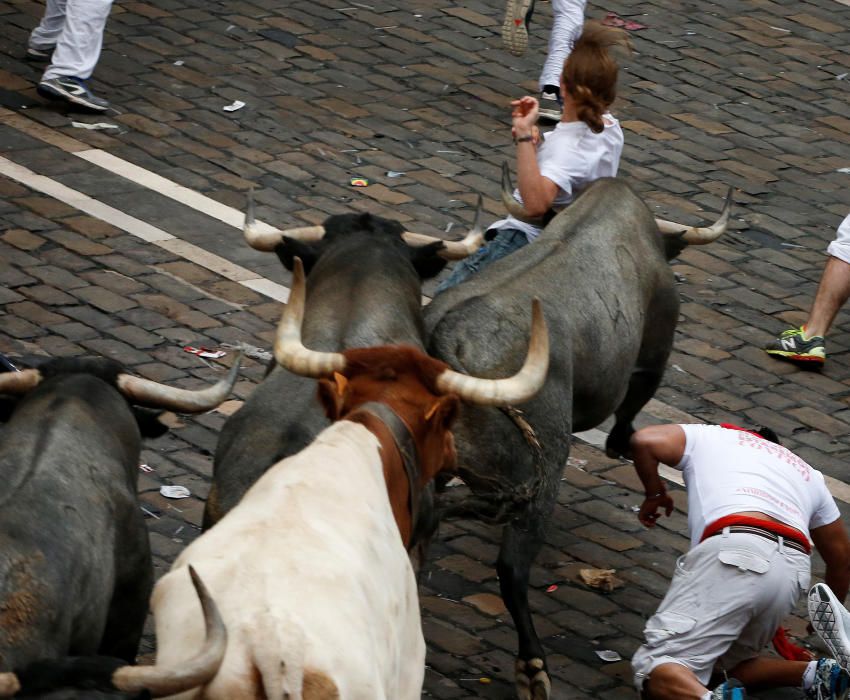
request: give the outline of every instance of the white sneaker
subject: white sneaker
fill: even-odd
[[[826,584],[818,583],[811,588],[808,595],[808,606],[809,616],[814,628],[845,672],[850,672],[850,613],[841,603]]]

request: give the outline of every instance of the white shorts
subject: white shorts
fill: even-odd
[[[828,245],[827,253],[830,255],[850,264],[850,213],[839,226],[835,240]]]
[[[810,559],[807,555],[755,534],[727,532],[708,538],[678,560],[670,588],[654,616],[649,619],[645,629],[646,643],[637,650],[632,660],[636,688],[640,694],[647,676],[660,664],[677,663],[691,670],[704,686],[708,683],[715,665],[719,661],[725,670],[731,670],[741,662],[756,657],[772,638],[781,622],[794,608],[800,595],[807,591],[810,578]]]

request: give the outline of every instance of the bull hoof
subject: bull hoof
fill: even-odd
[[[610,458],[617,459],[623,458],[628,459],[632,459],[632,455],[630,447],[630,440],[634,430],[630,428],[626,430],[620,430],[615,426],[607,438],[605,448],[606,455]]]
[[[540,658],[534,658],[526,661],[519,658],[516,663],[516,680],[517,696],[519,700],[550,700],[551,684],[545,665],[545,661]]]

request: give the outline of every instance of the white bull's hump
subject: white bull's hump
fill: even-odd
[[[250,677],[253,665],[277,670],[283,660],[293,699],[300,696],[300,675],[305,668],[324,672],[338,683],[342,698],[420,698],[425,655],[414,576],[388,501],[378,439],[362,425],[342,420],[323,431],[307,449],[274,465],[246,494],[242,501],[218,524],[187,548],[157,587],[153,602],[157,620],[158,662],[183,661],[203,638],[202,619],[184,567],[191,563],[197,569],[220,608],[229,634],[228,650],[221,671],[202,697],[217,700],[226,697],[227,676]]]

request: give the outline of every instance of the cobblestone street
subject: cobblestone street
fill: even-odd
[[[116,109],[104,115],[68,114],[35,95],[40,70],[23,60],[27,37],[44,9],[39,2],[0,0],[0,352],[16,358],[97,354],[115,358],[137,375],[193,389],[220,378],[240,342],[268,352],[290,278],[275,256],[248,249],[240,231],[247,190],[254,186],[258,219],[276,226],[320,224],[329,214],[368,211],[442,238],[456,238],[472,224],[476,196],[483,194],[487,224],[504,215],[499,194],[501,162],[515,163],[507,102],[523,93],[535,94],[551,19],[549,2],[538,2],[527,55],[517,59],[501,47],[502,2],[425,0],[415,3],[155,0],[114,4],[93,85]],[[638,422],[726,422],[773,427],[790,449],[824,472],[844,517],[850,515],[850,313],[840,313],[828,339],[824,372],[804,371],[769,358],[760,348],[784,329],[804,322],[836,228],[850,207],[850,0],[626,1],[588,4],[588,18],[602,18],[610,11],[648,26],[631,34],[633,53],[621,59],[621,96],[613,108],[627,139],[620,171],[658,217],[695,224],[716,219],[728,186],[736,188],[731,230],[716,244],[688,249],[673,263],[682,303],[675,345],[662,386]],[[643,625],[665,591],[677,557],[688,549],[684,491],[673,484],[678,510],[649,531],[636,518],[643,490],[629,462],[609,459],[600,448],[609,423],[576,437],[547,541],[532,573],[531,603],[553,678],[553,699],[634,699],[629,659],[641,641]],[[420,593],[428,655],[424,698],[512,698],[516,633],[501,600],[494,566],[501,530],[469,519],[442,523],[421,578]],[[233,398],[206,416],[180,418],[168,435],[146,443],[139,483],[159,576],[199,533],[218,430],[264,376],[265,361],[246,358]],[[583,568],[615,569],[625,585],[609,593],[590,588],[578,576]],[[227,349],[227,356],[210,362],[182,350],[186,346]],[[803,603],[787,624],[793,636],[807,641]],[[185,485],[193,496],[173,501],[159,494],[161,484]],[[154,640],[149,623],[141,660],[153,660]],[[800,691],[775,691],[758,698],[803,698]],[[352,175],[370,179],[366,188],[349,187]],[[600,650],[615,650],[622,660],[603,662]],[[221,109],[237,99],[247,106],[232,113]],[[92,131],[71,123],[116,125]],[[429,297],[446,272],[423,288]]]

